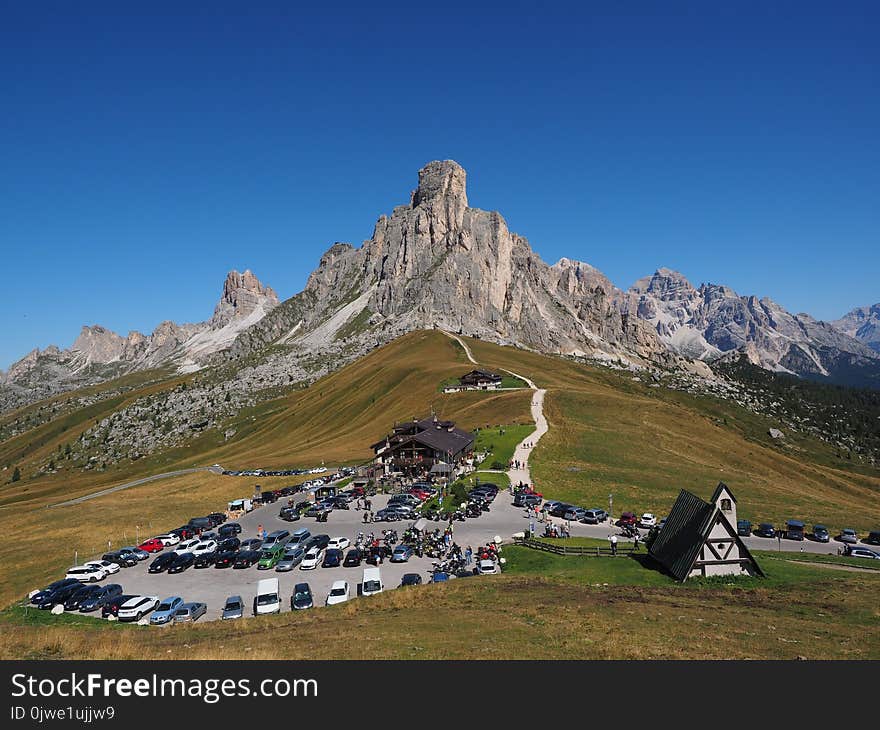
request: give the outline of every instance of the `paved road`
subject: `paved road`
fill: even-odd
[[[202,471],[211,471],[215,473],[222,473],[222,468],[215,466],[201,467],[180,470],[158,474],[132,481],[92,493],[70,500],[59,503],[48,505],[50,507],[61,507],[75,505],[102,496],[154,481],[171,477]]]

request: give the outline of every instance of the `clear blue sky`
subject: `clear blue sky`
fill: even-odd
[[[678,269],[694,282],[726,283],[743,294],[769,295],[790,309],[829,319],[880,297],[880,3],[614,3],[563,5],[506,2],[484,10],[475,2],[325,4],[263,3],[146,4],[132,10],[129,3],[18,3],[7,0],[0,11],[0,230],[5,276],[0,368],[37,346],[69,346],[83,323],[148,332],[162,320],[200,321],[210,317],[227,269],[248,267],[286,298],[299,291],[323,251],[336,240],[363,242],[378,216],[407,201],[419,167],[433,159],[454,158],[468,170],[470,204],[496,210],[550,263],[565,255],[594,264],[623,288],[662,265]]]

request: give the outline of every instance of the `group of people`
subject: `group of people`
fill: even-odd
[[[570,527],[565,523],[560,524],[548,523],[545,527],[543,537],[558,538],[571,538]]]

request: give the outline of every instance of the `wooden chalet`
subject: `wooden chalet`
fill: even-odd
[[[453,392],[469,390],[498,390],[501,386],[502,380],[502,376],[483,369],[475,369],[459,377],[458,385],[450,385],[445,388],[443,392]]]
[[[385,474],[398,472],[408,476],[419,476],[430,472],[433,466],[441,464],[447,465],[454,470],[455,465],[463,463],[467,457],[471,455],[475,439],[474,434],[457,428],[454,422],[441,420],[435,416],[395,425],[392,431],[382,440],[372,445],[375,455],[375,462]]]
[[[663,527],[652,541],[648,553],[679,581],[683,582],[692,577],[723,576],[765,576],[737,532],[736,500],[729,488],[721,481],[708,503],[686,490],[681,491]]]

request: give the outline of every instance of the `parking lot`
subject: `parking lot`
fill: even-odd
[[[180,596],[187,602],[202,602],[207,604],[207,612],[201,621],[219,619],[227,596],[238,595],[243,599],[247,615],[252,614],[252,603],[260,579],[278,577],[282,596],[282,611],[290,611],[290,599],[295,583],[306,582],[311,587],[316,607],[322,606],[333,582],[344,579],[349,583],[352,599],[356,599],[364,567],[372,567],[365,562],[358,568],[337,567],[302,570],[298,567],[288,572],[277,572],[273,569],[260,570],[255,566],[243,569],[190,568],[178,574],[150,574],[147,570],[151,558],[109,577],[104,583],[116,582],[122,585],[125,593],[157,596],[160,600],[170,596]],[[353,545],[358,532],[381,534],[382,529],[395,529],[400,536],[413,521],[363,523],[363,512],[354,508],[354,502],[348,510],[333,510],[324,524],[305,517],[293,522],[282,521],[277,515],[286,500],[258,507],[236,520],[242,529],[240,539],[257,537],[259,525],[269,532],[281,529],[292,531],[304,526],[314,534],[326,534],[332,537],[347,537]],[[501,493],[492,505],[491,510],[474,519],[453,522],[453,540],[464,549],[469,545],[475,549],[499,536],[509,540],[512,526],[522,530],[522,510],[512,506],[507,493]],[[385,560],[380,567],[385,590],[398,587],[404,573],[418,573],[424,582],[430,581],[431,558],[412,556],[408,562],[396,563]],[[371,498],[374,512],[387,504],[388,496],[378,495]],[[446,527],[447,523],[430,522],[429,529]],[[479,576],[475,580],[491,579],[491,576]]]

